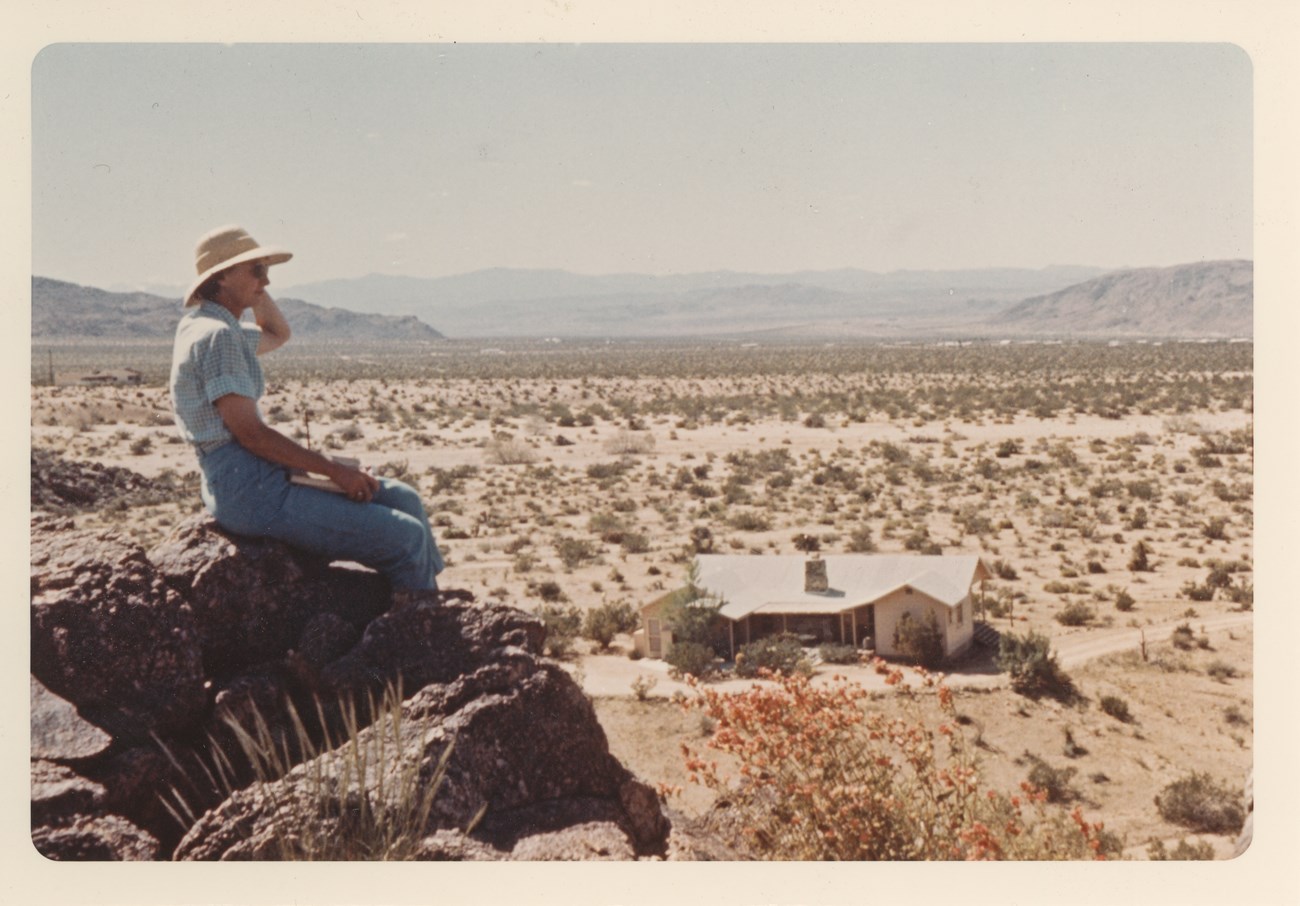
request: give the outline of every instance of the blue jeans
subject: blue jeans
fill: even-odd
[[[342,495],[290,483],[286,468],[256,456],[234,441],[199,456],[202,477],[201,497],[208,511],[222,527],[238,535],[273,538],[335,560],[354,560],[383,574],[395,589],[437,589],[435,576],[444,569],[444,561],[434,539],[419,494],[407,484],[381,477],[380,488],[369,504],[350,500]]]

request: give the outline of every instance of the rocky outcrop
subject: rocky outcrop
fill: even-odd
[[[541,656],[545,632],[539,620],[513,608],[451,600],[407,603],[395,610],[384,581],[366,570],[321,562],[277,543],[230,537],[205,518],[196,516],[148,553],[111,532],[78,531],[68,519],[32,521],[32,839],[41,852],[54,859],[278,859],[307,826],[337,841],[357,831],[351,818],[359,801],[387,810],[402,778],[438,792],[405,856],[424,859],[626,859],[683,853],[669,841],[671,827],[654,792],[615,760],[589,701],[563,668]],[[258,781],[237,746],[234,723],[274,739],[298,766]],[[396,711],[372,715],[366,704],[386,688],[402,689]],[[360,774],[346,767],[357,751],[379,753]],[[228,762],[218,766],[213,751],[223,751]]]
[[[56,451],[33,447],[30,454],[31,479],[30,484],[30,499],[32,510],[64,515],[112,506],[141,506],[176,500],[180,495],[185,480],[169,471],[152,479],[126,468],[94,462],[68,460]]]
[[[138,741],[148,739],[151,733],[181,731],[193,725],[203,712],[205,693],[197,626],[190,606],[170,589],[143,550],[110,531],[74,531],[69,520],[38,524],[43,530],[33,532],[31,559],[31,671],[49,690],[72,702],[83,717],[116,737]]]

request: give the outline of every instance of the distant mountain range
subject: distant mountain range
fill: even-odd
[[[41,277],[32,277],[32,339],[57,337],[150,338],[168,338],[173,336],[181,311],[179,300],[181,290],[170,298],[141,292],[117,293]],[[375,341],[443,339],[443,335],[414,317],[359,313],[335,308],[328,308],[291,298],[276,298],[297,338],[318,341],[370,340]]]
[[[588,276],[553,270],[492,269],[437,279],[374,275],[288,287],[293,298],[277,298],[299,337],[306,339],[356,340],[437,339],[443,337],[606,337],[610,338],[716,336],[795,338],[849,337],[887,339],[961,338],[1224,338],[1253,336],[1253,264],[1249,261],[1212,261],[1168,267],[1112,271],[1086,267],[873,273],[854,269],[774,275],[716,272],[658,277],[632,274]],[[170,298],[140,292],[116,293],[33,277],[33,336],[170,336],[178,313],[177,292]]]
[[[989,324],[1037,334],[1150,337],[1154,336],[1253,337],[1253,262],[1242,260],[1197,263],[1165,268],[1148,268],[1110,273],[1052,293],[1029,298],[991,318]]]

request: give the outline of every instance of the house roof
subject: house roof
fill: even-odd
[[[747,555],[707,554],[698,556],[699,570],[697,585],[725,601],[720,614],[736,621],[754,613],[787,614],[833,614],[874,602],[906,586],[950,607],[962,602],[975,580],[993,575],[977,555],[844,554],[824,556],[829,587],[827,592],[805,592],[805,563],[809,558],[803,555]]]

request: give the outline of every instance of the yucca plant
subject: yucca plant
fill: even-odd
[[[236,778],[249,775],[271,801],[269,811],[274,812],[275,858],[296,861],[400,860],[413,858],[428,829],[430,814],[445,774],[453,743],[448,744],[431,772],[422,771],[420,756],[407,754],[403,744],[417,731],[404,722],[400,684],[389,684],[378,698],[369,692],[363,710],[351,696],[341,696],[337,703],[338,739],[330,729],[322,701],[313,699],[320,733],[314,736],[291,701],[285,703],[288,728],[273,727],[255,705],[244,720],[228,714],[224,719],[243,762],[238,763],[223,746],[210,736],[211,765],[200,760],[199,767],[211,787],[229,797],[241,786]],[[199,818],[189,800],[174,787],[163,804],[182,827],[192,826]],[[163,748],[178,770],[185,772],[176,757]],[[485,808],[466,827],[467,833],[479,821]],[[292,773],[295,784],[281,782]]]

